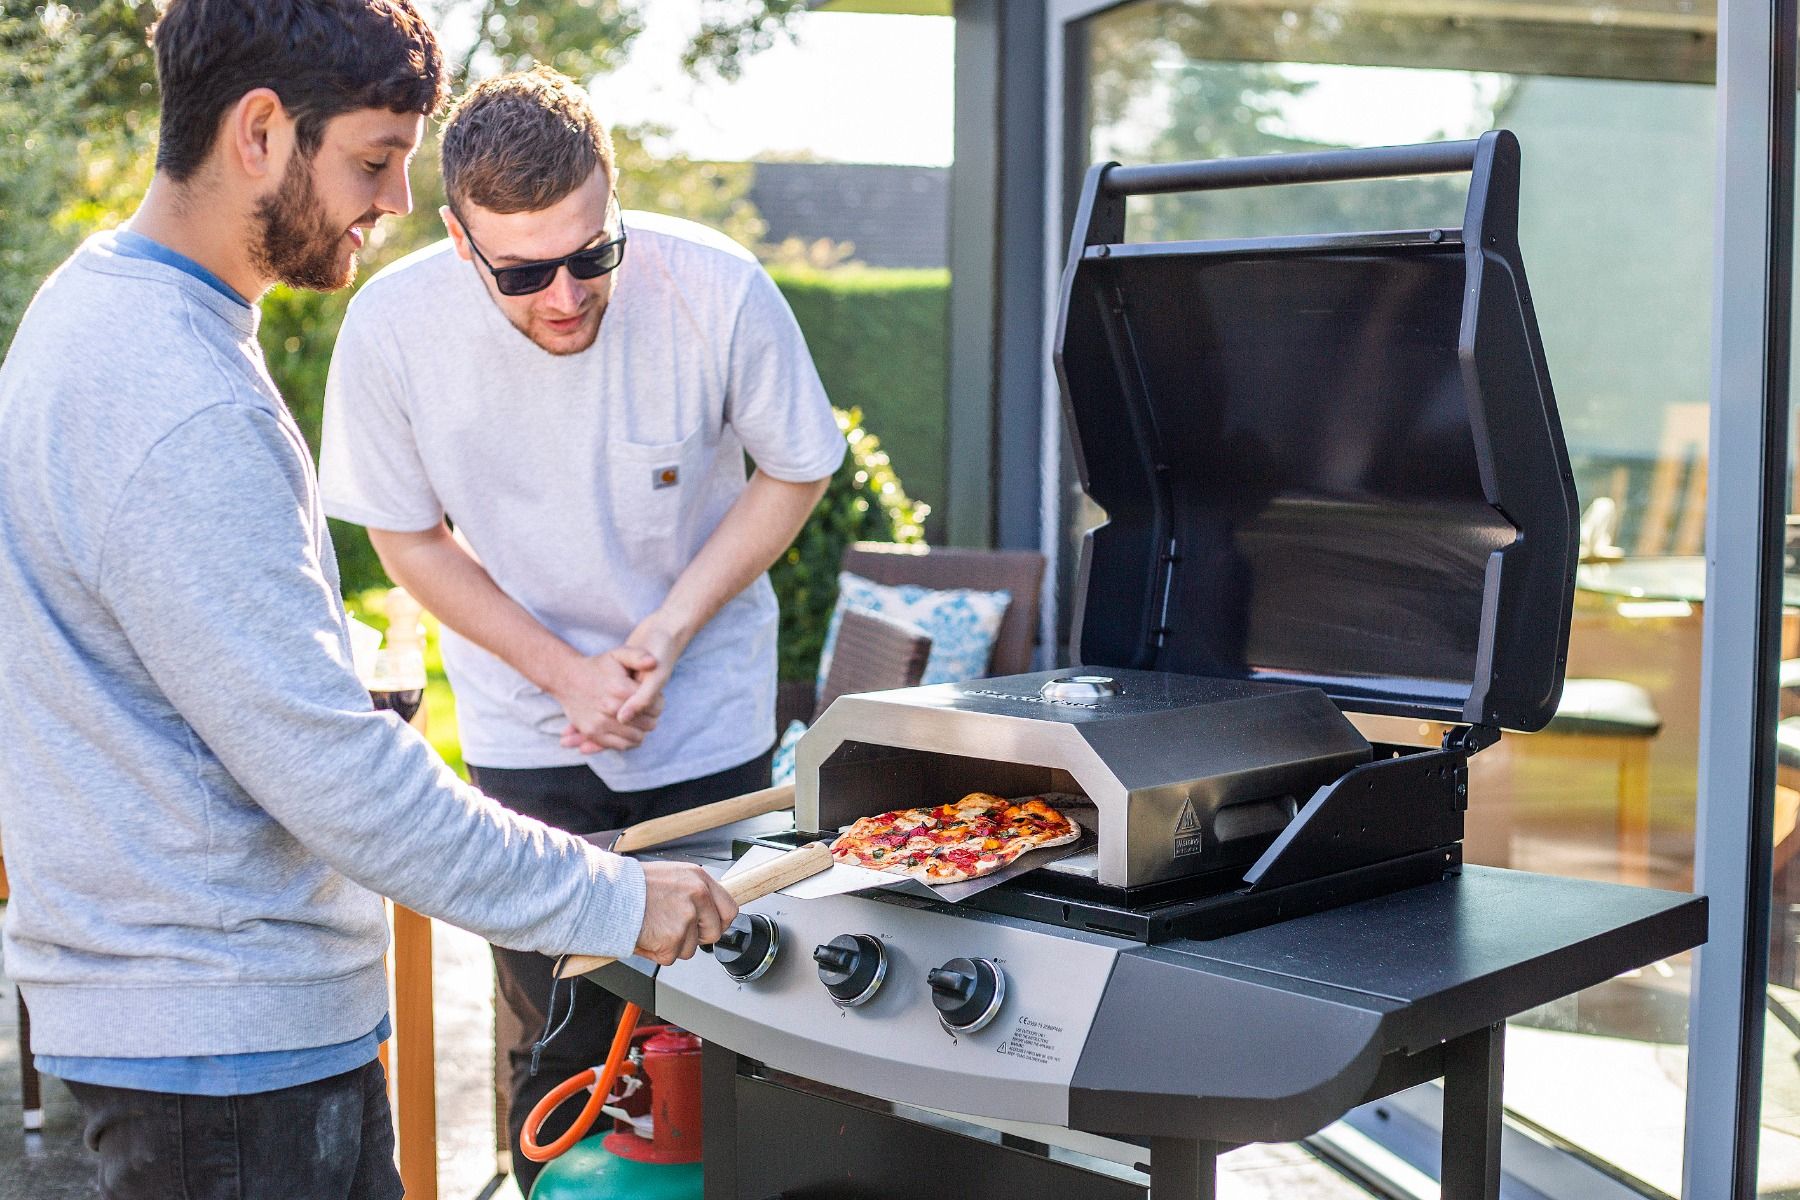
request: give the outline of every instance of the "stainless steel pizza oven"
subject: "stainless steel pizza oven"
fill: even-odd
[[[1056,672],[842,697],[804,738],[797,754],[796,824],[812,830],[833,830],[871,812],[943,802],[977,790],[1012,796],[1049,792],[1085,795],[1097,814],[1097,846],[1054,866],[1117,887],[1131,887],[1249,864],[1317,789],[1370,757],[1370,745],[1319,689],[1113,669],[1105,673]]]
[[[1420,854],[1423,871],[1455,864],[1467,800],[1466,757],[1508,729],[1540,729],[1554,712],[1562,685],[1576,546],[1575,491],[1516,239],[1517,142],[1497,133],[1475,155],[1463,228],[1138,245],[1125,239],[1129,196],[1278,183],[1257,160],[1095,169],[1085,189],[1065,274],[1055,358],[1082,488],[1108,518],[1086,536],[1078,574],[1071,669],[841,698],[802,740],[797,754],[797,826],[827,832],[884,809],[950,801],[967,792],[1076,791],[1093,801],[1099,830],[1094,852],[1057,864],[1129,906],[1167,898],[1171,881],[1230,880],[1265,890]],[[1337,179],[1471,169],[1467,144],[1326,156]],[[1383,713],[1451,723],[1450,744],[1421,755],[1366,744],[1344,714]]]

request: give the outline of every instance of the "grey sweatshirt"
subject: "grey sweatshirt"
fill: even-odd
[[[171,266],[115,254],[107,234],[84,245],[37,294],[0,369],[0,794],[0,833],[12,889],[0,948],[32,1011],[34,1050],[48,1055],[179,1056],[310,1048],[366,1035],[386,1010],[382,894],[514,949],[629,954],[642,921],[645,885],[637,865],[506,810],[458,780],[415,732],[372,708],[352,670],[333,554],[306,445],[268,376],[255,336],[257,315]]]

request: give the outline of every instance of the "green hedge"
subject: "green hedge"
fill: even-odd
[[[941,532],[947,499],[947,423],[948,271],[842,268],[827,271],[780,267],[771,271],[801,326],[828,394],[839,409],[859,409],[904,478],[907,492],[935,512],[927,530]]]
[[[923,507],[907,495],[878,439],[864,427],[860,411],[836,409],[839,427],[846,435],[849,450],[817,508],[788,551],[772,567],[769,574],[779,602],[778,676],[782,681],[814,679],[826,628],[838,594],[837,578],[844,549],[856,540],[914,543],[922,540]]]

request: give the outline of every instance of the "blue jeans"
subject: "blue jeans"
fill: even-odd
[[[99,1155],[99,1194],[106,1200],[401,1200],[403,1189],[394,1164],[395,1144],[383,1068],[379,1061],[323,1080],[268,1092],[225,1097],[184,1095],[66,1082],[83,1111],[85,1143]]]

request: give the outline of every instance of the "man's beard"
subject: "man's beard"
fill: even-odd
[[[348,230],[333,227],[314,190],[311,166],[297,147],[276,192],[259,200],[254,213],[261,233],[252,250],[258,271],[289,286],[324,292],[341,289],[354,280],[356,269],[355,255],[343,255],[341,244]]]
[[[523,324],[511,315],[503,310],[503,314],[518,332],[540,349],[554,356],[563,357],[582,353],[589,349],[597,339],[601,320],[595,320],[583,339],[573,344],[565,343],[555,346],[546,344],[533,331],[529,316]],[[602,305],[600,315],[603,320],[605,306]]]

